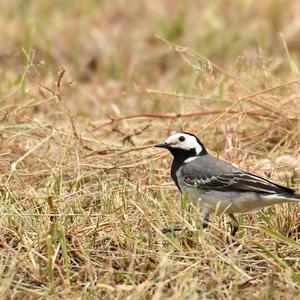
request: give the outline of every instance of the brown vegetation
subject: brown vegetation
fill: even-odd
[[[184,130],[198,134],[211,152],[263,176],[298,189],[300,164],[299,145],[300,95],[299,91],[300,23],[298,1],[154,1],[9,1],[0,2],[1,17],[0,54],[0,182],[1,186],[0,279],[0,298],[23,299],[122,299],[295,299],[299,297],[300,275],[300,204],[279,205],[257,213],[237,216],[242,227],[237,236],[240,246],[229,247],[226,241],[227,217],[215,218],[208,232],[200,231],[201,213],[181,199],[169,176],[170,155],[151,146],[165,139],[172,130]],[[183,223],[186,229],[173,235],[160,233],[162,226]]]

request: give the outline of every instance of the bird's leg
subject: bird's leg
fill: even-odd
[[[239,225],[237,220],[234,215],[235,214],[230,213],[232,214],[229,214],[230,219],[231,223],[231,229],[230,233],[233,237],[235,235],[239,228]]]
[[[209,210],[204,207],[202,210],[203,218],[203,222],[202,226],[204,230],[205,229],[208,228],[209,222],[209,214],[210,216]]]
[[[204,230],[205,229],[208,227],[209,223],[209,217],[210,213],[208,209],[204,208],[202,210],[203,218],[203,222],[202,226]],[[174,227],[166,227],[161,230],[163,234],[173,232],[180,231],[184,229],[185,228],[180,226],[176,226]]]

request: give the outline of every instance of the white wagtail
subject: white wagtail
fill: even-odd
[[[171,169],[171,176],[181,193],[186,194],[190,202],[199,202],[201,207],[204,220],[203,227],[207,227],[209,220],[209,216],[212,212],[218,215],[225,213],[229,215],[231,222],[231,236],[237,232],[239,225],[233,213],[245,212],[285,202],[300,202],[300,195],[295,193],[292,189],[274,183],[268,180],[235,167],[229,163],[210,155],[205,148],[201,141],[194,135],[190,133],[182,132],[170,136],[164,143],[156,145],[156,147],[168,149],[174,157]]]

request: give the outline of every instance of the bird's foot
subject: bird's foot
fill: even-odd
[[[240,244],[236,238],[231,234],[228,234],[226,238],[226,240],[230,247],[236,247],[240,245]]]
[[[172,232],[181,231],[183,230],[183,227],[179,226],[176,226],[172,227],[168,227],[162,228],[161,232],[164,234]]]

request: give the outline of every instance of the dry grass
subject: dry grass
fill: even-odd
[[[122,299],[295,299],[299,297],[300,275],[300,206],[295,204],[276,206],[257,213],[237,216],[242,227],[238,234],[239,246],[232,248],[226,243],[227,217],[215,218],[208,233],[198,229],[201,222],[201,214],[181,199],[169,176],[170,155],[151,146],[155,143],[164,140],[172,130],[186,130],[199,135],[210,151],[245,168],[298,189],[300,177],[299,134],[300,130],[299,55],[299,1],[183,1],[177,4],[172,1],[82,1],[62,2],[50,1],[1,1],[0,72],[0,166],[1,174],[0,299]],[[160,231],[164,225],[185,224],[184,232],[163,235]]]

